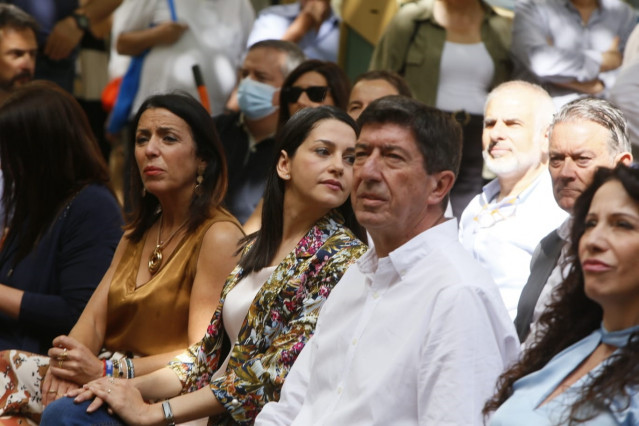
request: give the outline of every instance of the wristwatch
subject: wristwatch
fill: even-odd
[[[88,17],[84,14],[76,11],[77,12],[73,12],[71,16],[75,20],[77,27],[81,30],[85,31],[85,32],[89,30],[90,24]]]
[[[162,403],[162,407],[165,419],[167,426],[176,426],[176,425],[172,411],[170,404],[168,400],[167,400]]]

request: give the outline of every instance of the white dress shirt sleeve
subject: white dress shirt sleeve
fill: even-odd
[[[495,315],[496,310],[493,305],[501,302],[497,294],[487,294],[480,288],[468,286],[460,287],[453,286],[442,290],[437,298],[429,324],[428,335],[422,347],[421,364],[419,368],[418,408],[420,425],[483,425],[482,408],[488,398],[495,392],[495,380],[505,367],[516,360],[519,350],[517,341],[511,331],[512,325],[506,315]],[[505,341],[502,336],[511,335]]]

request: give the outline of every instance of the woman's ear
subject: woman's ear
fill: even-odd
[[[285,181],[290,179],[290,173],[291,159],[286,151],[281,150],[277,165],[277,172],[279,177]]]
[[[199,160],[197,171],[198,176],[199,175],[203,175],[207,167],[207,162],[203,160]]]

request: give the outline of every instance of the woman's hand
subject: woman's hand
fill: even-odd
[[[42,395],[42,404],[45,406],[71,391],[79,388],[79,386],[75,383],[58,378],[53,375],[50,368],[46,372],[41,389]]]
[[[87,383],[103,376],[103,364],[87,347],[70,337],[62,335],[54,339],[53,344],[55,346],[48,350],[48,354],[51,359],[49,370],[56,378],[76,383],[80,385]]]
[[[93,381],[84,386],[83,392],[76,397],[75,401],[80,402],[88,400],[92,396],[96,397],[87,409],[87,412],[93,412],[99,408],[103,403],[107,403],[111,411],[116,414],[127,424],[153,424],[163,419],[162,411],[151,405],[145,403],[138,389],[125,379],[101,378],[101,379]],[[72,396],[77,392],[69,394]]]

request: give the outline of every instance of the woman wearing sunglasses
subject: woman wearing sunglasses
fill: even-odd
[[[281,129],[291,116],[301,109],[308,107],[316,107],[322,105],[331,105],[345,111],[350,91],[350,83],[345,73],[337,64],[328,61],[314,60],[307,60],[301,64],[290,73],[284,82],[280,94],[280,112],[277,129]]]

